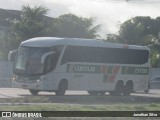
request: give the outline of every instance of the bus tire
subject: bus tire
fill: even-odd
[[[146,90],[143,91],[147,94],[148,94],[150,89],[149,83],[148,86]]]
[[[116,96],[121,96],[122,95],[124,86],[122,81],[118,81],[115,87],[115,90],[112,94]]]
[[[144,90],[145,93],[148,94],[149,93],[149,89]]]
[[[129,96],[132,91],[133,93],[133,85],[132,81],[128,81],[124,87],[123,94],[125,96]]]
[[[40,92],[37,90],[36,90],[31,89],[29,90],[32,95],[36,95]]]
[[[67,80],[63,80],[61,81],[60,82],[58,88],[59,89],[55,91],[55,93],[57,96],[61,96],[65,95],[65,93],[68,88],[68,84]]]

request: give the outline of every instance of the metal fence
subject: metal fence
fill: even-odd
[[[160,68],[151,68],[150,73],[151,78],[155,76],[160,76]]]
[[[13,68],[13,64],[10,62],[4,61],[0,61],[0,87],[11,87],[11,80]]]
[[[11,87],[11,80],[13,68],[13,63],[11,62],[4,61],[0,61],[0,88],[3,87]],[[160,68],[151,68],[150,73],[151,73],[150,75],[151,79],[153,76],[160,76]]]

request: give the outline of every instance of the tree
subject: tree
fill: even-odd
[[[98,30],[100,30],[101,25],[97,25],[95,26],[93,25],[94,21],[94,19],[93,18],[89,18],[89,19],[76,16],[77,15],[70,14],[67,14],[59,16],[59,18],[57,18],[57,22],[54,22],[54,29],[53,29],[55,34],[54,35],[58,37],[64,37],[81,38],[94,38],[98,37],[98,33],[97,35]]]
[[[102,25],[93,25],[94,21],[94,19],[92,18],[88,18],[90,19],[79,17],[77,16],[72,14],[68,14],[62,15],[57,18],[54,18],[48,22],[46,18],[44,17],[48,11],[49,10],[41,6],[39,7],[30,8],[29,6],[23,6],[22,9],[22,16],[20,21],[14,21],[14,28],[16,35],[20,37],[23,40],[35,37],[45,36],[62,37],[66,37],[85,38],[94,38],[98,37],[98,34],[97,33],[101,26]]]
[[[160,19],[159,17],[155,19],[151,19],[150,17],[136,17],[129,20],[128,20],[121,25],[119,32],[119,37],[123,39],[120,39],[120,42],[124,43],[127,42],[128,44],[132,44],[139,45],[149,46],[151,50],[150,55],[151,63],[152,67],[157,67],[159,59],[157,59],[157,56],[160,52],[160,44],[159,46],[160,38]]]
[[[134,18],[133,18],[129,20],[128,20],[121,25],[119,32],[119,37],[123,39],[121,39],[122,41],[120,42],[127,42],[128,44],[145,45],[152,44],[153,42],[151,37],[152,35],[153,37],[157,34],[153,32],[155,29],[155,24],[154,26],[155,22],[154,19],[149,18],[151,17],[136,17]],[[151,39],[147,39],[146,40],[147,36],[150,36],[149,38]]]
[[[7,60],[8,59],[8,55],[9,51],[16,49],[17,49],[17,48],[20,43],[20,42],[13,33],[10,29],[6,30],[5,31],[5,32],[0,39],[0,60]]]
[[[106,34],[106,40],[103,41],[114,43],[121,43],[122,39],[121,41],[122,37],[121,39],[118,35],[114,34]]]
[[[21,20],[19,21],[14,21],[13,24],[14,30],[17,36],[18,36],[23,40],[30,38],[42,36],[44,36],[48,28],[47,22],[45,22],[44,15],[46,15],[48,10],[44,7],[40,6],[39,7],[35,6],[34,8],[30,8],[30,6],[23,6],[22,9],[22,13]]]
[[[17,48],[22,41],[35,37],[41,37],[45,36],[54,37],[65,37],[84,38],[95,38],[99,36],[97,33],[100,29],[101,25],[94,25],[94,20],[93,18],[89,18],[89,19],[76,16],[77,15],[70,14],[62,15],[57,18],[53,18],[45,16],[49,10],[44,7],[40,6],[38,7],[36,6],[32,8],[28,5],[26,6],[22,6],[21,17],[17,17],[19,18],[11,21],[12,25],[12,28],[10,32],[7,32],[4,38],[0,40],[0,47],[1,52],[0,54],[3,58],[7,58],[7,55],[9,51]]]
[[[13,28],[7,28],[5,31],[5,33],[1,39],[0,37],[0,59],[2,60],[6,60],[8,55],[8,53],[10,50],[17,49],[18,46],[22,41],[33,37],[44,36],[46,35],[49,28],[48,26],[50,26],[50,22],[48,22],[45,16],[48,10],[44,7],[40,6],[40,7],[35,6],[34,8],[30,8],[29,6],[23,6],[22,9],[22,13],[20,19],[16,19],[12,21],[10,21],[12,24]]]

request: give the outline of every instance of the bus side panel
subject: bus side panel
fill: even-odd
[[[123,66],[120,66],[118,71],[116,73],[113,68],[111,74],[108,68],[108,73],[103,74],[101,70],[102,65],[83,64],[71,63],[73,64],[67,64],[59,65],[54,73],[54,75],[51,75],[51,78],[49,78],[51,82],[49,82],[49,86],[53,88],[51,89],[57,89],[60,81],[64,79],[68,81],[68,89],[71,90],[100,90],[111,91],[115,89],[116,84],[119,80],[123,81],[123,83],[125,86],[128,81],[132,81],[133,83],[133,89],[134,91],[145,90],[148,82],[149,76],[148,74],[136,74],[135,71],[138,67],[138,69],[141,67],[137,66],[130,66],[126,68],[124,72],[123,70]],[[90,68],[94,68],[95,66],[95,70]],[[147,67],[143,67],[146,69],[147,69]],[[111,65],[109,66],[113,66],[115,65]],[[127,67],[125,66],[124,66],[125,68]],[[112,67],[115,68],[117,67]],[[93,70],[95,71],[90,71]],[[100,66],[100,70],[99,68]],[[97,67],[97,71],[96,69]]]

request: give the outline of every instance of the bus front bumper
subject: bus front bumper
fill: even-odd
[[[14,88],[18,88],[29,89],[40,90],[44,90],[43,82],[45,81],[36,80],[36,82],[20,82],[16,80],[12,80],[12,87]]]

